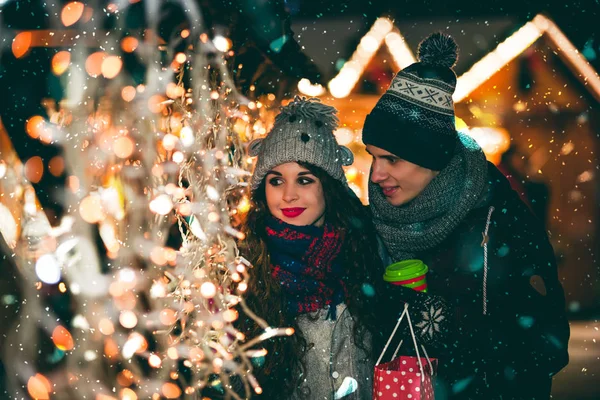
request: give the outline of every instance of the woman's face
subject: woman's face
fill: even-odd
[[[279,165],[268,172],[265,178],[265,192],[268,209],[273,216],[289,224],[297,226],[315,225],[322,226],[324,221],[325,201],[321,181],[306,168],[294,162]]]

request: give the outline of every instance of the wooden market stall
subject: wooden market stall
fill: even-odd
[[[458,128],[472,135],[484,149],[488,158],[509,175],[514,187],[546,224],[559,262],[559,270],[571,312],[585,311],[595,307],[600,296],[598,255],[600,251],[600,179],[598,168],[600,145],[600,79],[597,73],[556,25],[544,15],[538,15],[515,32],[459,76],[454,97]],[[414,55],[390,20],[381,17],[363,38],[352,57],[328,85],[329,92],[321,94],[324,101],[339,109],[342,125],[337,138],[355,152],[356,164],[347,171],[353,186],[363,201],[368,202],[366,190],[370,160],[360,141],[361,128],[365,118],[398,70],[414,61]],[[362,76],[375,71],[375,78]]]

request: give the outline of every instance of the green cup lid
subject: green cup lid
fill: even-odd
[[[414,260],[404,260],[393,264],[387,267],[384,277],[385,281],[405,280],[412,279],[424,275],[428,272],[428,267],[420,260],[412,259]]]

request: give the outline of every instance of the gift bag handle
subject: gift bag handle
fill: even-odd
[[[419,366],[421,373],[421,380],[424,381],[424,371],[419,351],[419,347],[417,343],[412,324],[408,310],[408,303],[405,303],[404,309],[399,319],[386,344],[375,365],[379,365],[397,330],[404,316],[406,316],[416,353]],[[433,368],[431,362],[425,349],[423,346],[421,346],[428,363],[433,372]],[[395,359],[398,352],[400,348],[403,343],[403,340],[401,340],[396,349],[391,360]]]

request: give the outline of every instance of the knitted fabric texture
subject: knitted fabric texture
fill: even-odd
[[[271,275],[283,287],[288,305],[289,312],[295,315],[313,312],[329,306],[333,308],[346,298],[346,287],[342,279],[344,274],[343,264],[338,257],[342,248],[346,232],[336,229],[326,223],[323,227],[309,226],[293,226],[271,216],[267,219],[266,230],[266,241],[271,261]]]
[[[369,199],[376,228],[394,262],[417,257],[417,253],[437,246],[454,230],[470,210],[474,208],[485,195],[487,186],[487,162],[481,149],[474,140],[465,134],[459,133],[459,142],[456,147],[454,156],[447,167],[442,170],[415,199],[401,206],[393,206],[386,199],[379,186],[371,182],[369,184]]]
[[[454,106],[452,98],[456,84],[456,76],[452,68],[458,58],[456,42],[449,36],[441,33],[434,33],[420,43],[418,55],[420,62],[415,63],[400,71],[394,78],[388,89],[365,120],[363,132],[363,142],[383,149],[401,158],[426,168],[439,171],[445,167],[452,158],[457,139],[455,124]]]
[[[265,138],[255,139],[249,145],[249,155],[257,157],[251,185],[253,191],[258,188],[269,170],[279,165],[290,162],[304,162],[321,168],[332,177],[347,185],[347,181],[342,166],[351,165],[354,159],[351,151],[344,146],[338,145],[333,132],[338,126],[337,109],[321,103],[319,99],[301,97],[297,96],[294,100],[281,109],[281,113],[277,116],[273,128]]]

